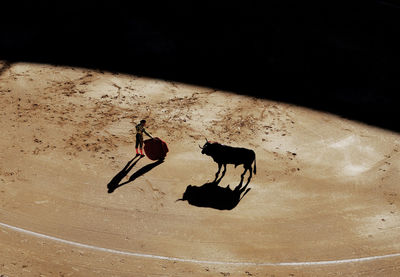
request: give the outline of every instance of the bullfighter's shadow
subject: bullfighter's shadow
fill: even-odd
[[[142,157],[140,156],[136,156],[128,162],[124,168],[115,176],[113,178],[107,185],[108,191],[108,193],[112,193],[118,188],[129,183],[134,181],[135,180],[139,177],[145,174],[157,166],[164,162],[164,159],[162,159],[144,166],[138,170],[133,174],[130,177],[127,181],[121,183],[122,180],[131,170],[139,161]]]
[[[220,210],[231,210],[236,207],[243,198],[250,190],[252,188],[247,188],[249,181],[242,187],[243,182],[244,178],[242,177],[240,182],[233,190],[228,186],[224,188],[219,186],[220,181],[223,177],[223,174],[219,179],[212,181],[214,182],[206,183],[201,186],[193,186],[191,185],[187,186],[182,198],[176,201],[188,201],[189,204],[199,207],[205,207],[212,208]]]

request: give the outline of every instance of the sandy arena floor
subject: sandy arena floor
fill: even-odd
[[[0,257],[0,276],[292,276],[399,276],[400,272],[400,158],[400,135],[305,108],[184,84],[84,69],[30,64],[8,64],[0,61]],[[251,189],[233,210],[223,210],[196,206],[180,200],[188,185],[200,186],[213,180],[218,167],[209,156],[202,155],[198,145],[205,144],[205,138],[225,144],[250,148],[256,152],[257,171],[247,187]],[[164,162],[157,164],[146,157],[137,161],[120,183],[129,181],[108,194],[107,185],[134,156],[135,124],[143,118],[148,120],[147,130],[167,142],[170,150]],[[219,186],[233,188],[239,184],[243,167],[228,165],[226,173]]]

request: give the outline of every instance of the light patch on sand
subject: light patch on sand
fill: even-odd
[[[338,149],[342,149],[347,147],[350,146],[354,145],[355,142],[356,144],[356,139],[354,135],[353,135],[346,137],[346,138],[333,143],[329,145],[328,146],[332,148]]]
[[[346,137],[328,145],[328,147],[334,150],[336,155],[340,155],[343,157],[341,161],[337,163],[337,167],[341,174],[348,176],[356,176],[365,172],[372,168],[381,158],[373,147],[362,140],[361,138],[354,135],[351,135]]]
[[[349,176],[354,176],[362,173],[367,171],[367,170],[371,168],[368,166],[352,164],[347,164],[343,169],[343,173]]]
[[[40,204],[45,204],[49,202],[48,200],[44,200],[40,201],[35,201],[35,204],[42,205]]]

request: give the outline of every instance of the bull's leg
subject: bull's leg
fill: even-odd
[[[240,194],[244,192],[246,189],[249,183],[248,181],[244,187],[240,189]]]
[[[249,184],[249,181],[247,182],[243,188],[242,189],[243,177],[239,184],[235,189],[235,193],[237,193],[238,194],[240,199],[243,198],[245,194],[247,194],[247,193],[250,189],[251,188],[247,189],[247,188]],[[240,196],[244,191],[245,193],[241,198],[240,197]]]
[[[233,204],[231,208],[232,209],[238,205],[238,204],[243,198],[250,190],[250,188],[247,188],[248,184],[247,184],[242,188],[241,188],[243,180],[243,178],[237,187],[236,185],[236,187],[233,192],[234,194],[233,198],[234,200],[232,202]],[[243,196],[242,194],[243,192]]]
[[[239,184],[235,187],[235,191],[240,191],[240,190],[242,186],[243,180],[245,178],[241,178],[241,180]]]
[[[218,163],[218,170],[215,176],[215,178],[214,182],[216,182],[218,178],[219,174],[221,170],[222,164]]]
[[[253,171],[250,163],[249,168],[249,170],[250,174],[248,179],[247,184],[249,183],[252,177],[252,171]]]
[[[249,169],[245,167],[245,169],[243,173],[241,175],[241,179],[243,179],[245,175],[248,170]]]
[[[225,175],[226,171],[226,164],[224,164],[224,169],[222,173],[222,177],[221,178]]]
[[[243,179],[245,174],[248,170],[250,173],[249,177],[247,183],[247,184],[249,183],[252,177],[252,169],[251,164],[249,165],[244,165],[245,170],[243,174],[242,173],[242,177]]]
[[[216,180],[212,183],[217,186],[218,186],[223,177],[222,175],[219,177],[220,178]]]
[[[248,183],[240,190],[240,194],[244,193],[243,192],[245,193],[241,196],[240,200],[244,198],[243,197],[251,190],[251,188],[247,188],[248,184]]]

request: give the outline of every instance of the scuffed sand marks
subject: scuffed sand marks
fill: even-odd
[[[326,114],[286,104],[172,82],[85,69],[40,65],[0,63],[0,183],[1,215],[4,222],[51,235],[102,247],[187,258],[221,261],[278,262],[333,260],[391,253],[400,249],[397,237],[400,192],[398,186],[400,167],[399,160],[399,136]],[[216,165],[210,158],[201,154],[197,144],[204,144],[205,138],[226,144],[254,149],[257,155],[257,171],[250,183],[251,190],[234,210],[227,212],[198,208],[175,200],[181,197],[187,185],[201,185],[215,176]],[[134,155],[135,125],[143,118],[148,120],[148,131],[168,142],[170,149],[166,162],[111,194],[106,192],[106,185]],[[221,186],[236,185],[243,168],[229,165]],[[54,258],[53,268],[59,268],[60,261],[75,261],[74,255],[62,253],[59,257],[53,257],[54,250],[45,254]],[[203,271],[211,276],[228,274],[231,270],[210,267]],[[144,158],[132,169],[131,174],[153,162]],[[168,266],[172,275],[184,267],[193,270],[189,265],[175,264]],[[107,264],[107,270],[99,269],[107,277],[108,269],[118,275],[117,264]],[[105,264],[88,256],[86,268]],[[23,247],[36,253],[42,248],[33,245]],[[157,264],[146,261],[146,272]],[[132,260],[126,260],[126,270],[130,273]],[[10,248],[17,250],[22,246],[17,241]],[[269,272],[260,268],[257,275],[264,276]],[[28,257],[16,259],[22,266]],[[236,275],[243,276],[246,270],[239,270]],[[47,268],[49,263],[42,260],[43,268]],[[197,277],[198,268],[191,274]],[[101,276],[90,273],[84,276]],[[6,250],[2,257],[9,257]]]
[[[70,156],[86,150],[95,154],[104,149],[112,149],[120,145],[128,145],[134,141],[134,126],[143,118],[148,119],[148,130],[169,141],[176,141],[189,136],[195,141],[201,140],[205,137],[225,143],[242,143],[244,136],[254,145],[258,145],[259,136],[263,135],[263,141],[267,141],[271,135],[285,136],[290,134],[290,128],[294,123],[294,119],[281,107],[272,103],[260,105],[261,100],[253,99],[244,103],[240,97],[206,88],[202,88],[158,80],[78,69],[44,66],[32,66],[21,64],[16,64],[8,69],[9,73],[3,79],[8,91],[2,91],[2,103],[9,106],[10,114],[3,110],[7,117],[3,121],[16,124],[15,129],[22,129],[20,125],[28,125],[32,128],[42,129],[34,132],[41,144],[51,147],[52,143],[40,138],[41,132],[50,132],[57,146],[60,139],[64,142],[62,147]],[[16,111],[9,105],[17,105]],[[39,151],[46,150],[39,147]],[[90,140],[95,136],[96,140]],[[51,131],[55,129],[59,132]]]

